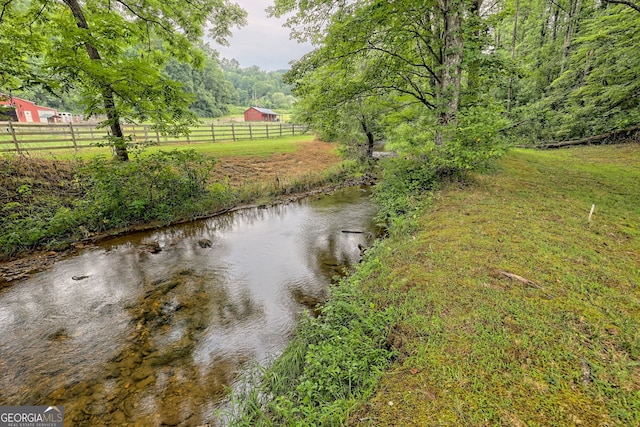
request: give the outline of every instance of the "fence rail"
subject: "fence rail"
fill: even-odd
[[[110,132],[108,128],[98,127],[94,124],[78,124],[74,123],[52,124],[19,123],[13,122],[0,122],[0,152],[23,152],[49,150],[70,149],[76,150],[93,147],[100,142],[106,142]],[[176,137],[162,135],[149,125],[123,125],[123,134],[131,137],[134,142],[149,142],[160,145],[192,143],[204,143],[261,139],[301,135],[307,132],[307,126],[279,123],[217,123],[192,127],[188,135]]]

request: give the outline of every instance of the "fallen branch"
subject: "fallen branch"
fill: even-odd
[[[576,140],[563,141],[557,142],[551,142],[536,146],[536,148],[543,149],[552,149],[578,145],[599,144],[613,143],[636,138],[640,130],[640,126],[635,126],[628,128],[609,132],[604,134],[598,135]]]
[[[550,299],[554,297],[542,286],[533,281],[523,277],[516,274],[501,270],[498,270],[498,273],[504,276],[535,288],[543,291]]]

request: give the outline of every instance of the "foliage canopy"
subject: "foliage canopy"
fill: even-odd
[[[640,41],[640,17],[636,3],[625,1],[568,0],[502,1],[471,0],[387,1],[378,0],[338,1],[295,1],[277,0],[270,12],[276,16],[287,16],[294,37],[315,43],[316,49],[296,63],[287,76],[298,98],[298,118],[315,126],[323,136],[344,140],[349,146],[362,145],[369,137],[367,130],[374,127],[376,139],[389,141],[397,148],[423,153],[438,150],[460,167],[469,167],[499,152],[503,141],[528,142],[543,139],[571,139],[624,128],[638,123],[640,57],[636,54]],[[371,126],[361,126],[363,116]]]
[[[198,0],[187,2],[144,0],[139,2],[94,0],[78,1],[10,0],[4,3],[0,15],[0,26],[3,36],[0,46],[0,88],[3,92],[39,84],[54,92],[75,91],[79,94],[87,116],[102,114],[106,115],[105,125],[110,126],[119,158],[127,160],[126,141],[120,126],[121,119],[136,121],[151,120],[159,131],[171,133],[183,132],[196,118],[188,110],[191,100],[181,85],[167,77],[163,70],[170,58],[199,67],[204,64],[204,57],[197,45],[206,27],[213,39],[220,43],[225,43],[231,27],[245,23],[246,12],[228,0]]]

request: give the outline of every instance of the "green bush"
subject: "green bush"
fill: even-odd
[[[385,159],[382,164],[381,180],[373,189],[373,196],[379,206],[376,220],[380,226],[392,228],[399,222],[403,221],[419,208],[425,199],[437,186],[439,182],[437,163],[431,162],[425,156],[407,158]]]
[[[187,207],[206,196],[209,173],[216,161],[190,150],[184,151],[175,150],[168,152],[162,151],[138,158],[130,163],[101,158],[95,158],[88,162],[80,171],[80,180],[85,188],[89,201],[86,207],[92,211],[90,215],[94,220],[90,229],[100,230],[138,222],[147,222],[155,220],[170,220],[177,212],[188,210]]]
[[[192,150],[182,151],[175,150],[168,152],[162,151],[145,156],[140,156],[128,163],[104,158],[96,158],[78,166],[73,196],[60,197],[50,190],[35,192],[34,184],[24,183],[17,188],[17,199],[0,206],[0,256],[10,256],[23,250],[30,250],[42,246],[52,248],[64,246],[66,242],[81,239],[87,232],[99,232],[112,228],[159,220],[169,222],[178,218],[204,214],[227,206],[234,201],[236,196],[226,183],[209,183],[210,171],[215,164],[214,160]]]

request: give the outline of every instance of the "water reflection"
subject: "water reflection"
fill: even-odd
[[[212,421],[212,412],[227,387],[249,362],[265,363],[285,348],[301,311],[312,308],[325,299],[331,277],[359,260],[360,246],[373,231],[370,219],[374,209],[363,190],[355,188],[324,198],[263,209],[247,209],[224,216],[156,231],[118,238],[66,260],[24,282],[0,292],[0,373],[0,405],[64,405],[68,425],[198,425]],[[355,229],[359,233],[343,233]]]

